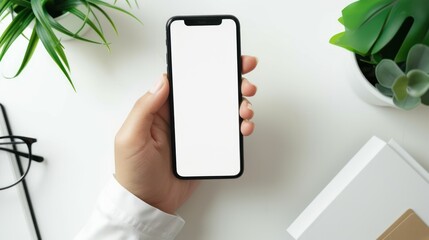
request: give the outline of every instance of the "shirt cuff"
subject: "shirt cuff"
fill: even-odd
[[[149,236],[161,237],[163,239],[174,239],[182,228],[185,222],[181,217],[169,214],[166,213],[146,203],[131,193],[121,185],[117,181],[113,175],[108,181],[106,186],[100,195],[98,207],[100,211],[114,217],[113,219],[117,219],[121,222],[128,224],[137,231],[140,231]]]

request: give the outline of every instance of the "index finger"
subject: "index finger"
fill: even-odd
[[[241,57],[242,61],[242,74],[245,74],[251,71],[257,66],[257,62],[258,62],[256,57],[244,55]]]

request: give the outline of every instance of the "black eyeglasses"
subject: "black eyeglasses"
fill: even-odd
[[[4,136],[0,138],[0,190],[4,190],[14,186],[24,180],[30,169],[32,161],[41,162],[45,159],[42,157],[36,155],[32,155],[32,149],[31,151],[32,144],[36,142],[37,140],[33,138],[24,137],[20,136]],[[19,145],[24,145],[23,151],[19,151],[18,148]],[[22,158],[17,159],[17,156],[22,157]]]
[[[32,223],[34,232],[33,233],[38,240],[42,240],[32,203],[25,179],[30,169],[32,161],[40,162],[44,161],[43,157],[32,154],[32,144],[36,142],[36,139],[22,136],[14,136],[4,107],[1,103],[0,106],[0,112],[2,116],[0,119],[0,130],[8,136],[0,136],[0,190],[4,190],[12,187],[16,185],[20,190],[24,192],[25,201],[28,203],[26,208],[31,218],[27,219]]]

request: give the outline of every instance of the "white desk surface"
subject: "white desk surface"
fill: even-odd
[[[77,92],[75,93],[40,44],[32,60],[22,75],[15,79],[0,79],[0,102],[6,106],[15,134],[38,138],[33,151],[47,158],[44,164],[34,164],[27,179],[44,240],[71,239],[89,217],[99,192],[108,176],[113,172],[113,146],[114,136],[137,98],[145,93],[166,69],[165,56],[165,23],[172,15],[226,13],[235,15],[241,20],[242,52],[259,57],[259,67],[246,77],[258,85],[258,95],[251,100],[255,110],[256,132],[245,140],[245,174],[240,179],[204,181],[189,201],[178,212],[187,222],[178,240],[201,239],[207,240],[230,239],[273,239],[292,240],[286,231],[289,225],[308,204],[373,134],[385,140],[393,138],[428,170],[429,166],[427,147],[429,136],[429,108],[422,107],[408,112],[368,105],[356,96],[348,81],[356,74],[348,70],[352,61],[349,53],[328,43],[329,37],[340,31],[341,27],[337,20],[343,7],[352,1],[323,1],[316,0],[304,1],[278,0],[255,1],[237,0],[185,0],[181,1],[151,0],[138,0],[140,7],[131,9],[145,24],[141,25],[122,14],[111,11],[120,32],[117,37],[105,22],[107,34],[112,43],[110,53],[103,47],[76,41],[65,42],[64,46],[68,55]],[[20,55],[14,52],[0,65],[2,74],[11,75],[12,62],[21,60]],[[23,44],[16,44],[16,51],[23,50]]]

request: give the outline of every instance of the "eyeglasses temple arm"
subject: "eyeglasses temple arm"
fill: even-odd
[[[15,154],[16,154],[22,157],[29,158],[29,154],[18,151],[12,150],[13,149],[4,148],[0,147],[0,151],[1,150]],[[36,155],[32,155],[31,158],[31,160],[33,160],[37,162],[43,162],[44,160],[44,158],[40,156]]]

